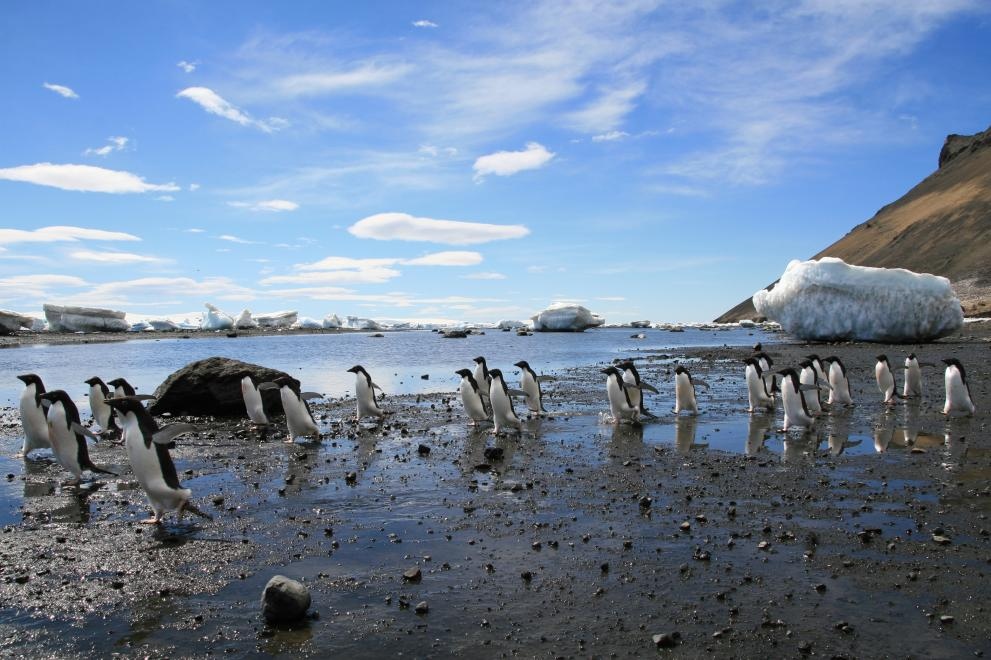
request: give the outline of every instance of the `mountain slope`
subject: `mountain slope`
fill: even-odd
[[[984,315],[991,312],[991,129],[969,136],[949,135],[939,156],[939,168],[898,200],[882,208],[874,217],[851,230],[848,234],[813,257],[834,256],[854,265],[906,268],[913,271],[933,273],[949,278],[968,315]],[[751,300],[747,299],[717,318],[715,322],[728,322],[757,317]]]

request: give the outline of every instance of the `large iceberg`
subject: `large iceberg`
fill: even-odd
[[[543,332],[581,332],[588,328],[602,326],[606,320],[582,306],[566,303],[555,303],[532,317],[534,331]]]
[[[199,329],[208,331],[227,330],[234,328],[234,319],[230,316],[220,310],[215,306],[209,303],[204,303],[208,311],[203,317]]]
[[[271,313],[259,314],[254,317],[259,327],[274,328],[289,328],[297,321],[298,317],[297,311],[281,311]]]
[[[341,328],[343,324],[340,318],[336,314],[332,314],[325,317],[322,323],[323,328],[328,329],[337,329]]]
[[[253,319],[249,309],[244,309],[240,314],[235,321],[235,329],[252,329],[258,327],[258,323]]]
[[[0,334],[12,333],[22,329],[33,329],[35,319],[31,317],[7,310],[0,309]]]
[[[310,317],[301,317],[295,322],[291,326],[292,329],[322,329],[322,323],[319,321]]]
[[[97,308],[90,308],[44,304],[43,309],[51,331],[56,332],[124,332],[129,330],[131,326],[125,319],[126,312]]]
[[[803,340],[824,341],[849,340],[891,342],[929,341],[954,333],[963,327],[963,313],[959,299],[955,296],[948,279],[930,274],[920,274],[906,270],[852,266],[837,258],[825,257],[817,261],[791,261],[777,284],[753,294],[753,302],[758,314],[780,323],[784,330]]]

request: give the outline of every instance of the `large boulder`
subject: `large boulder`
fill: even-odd
[[[532,317],[534,331],[541,332],[581,332],[588,328],[597,327],[604,324],[605,320],[581,305],[562,303],[555,303]]]
[[[781,278],[773,287],[754,293],[753,302],[757,313],[779,323],[784,330],[803,340],[824,341],[848,340],[886,342],[911,342],[930,341],[959,331],[963,324],[963,314],[960,303],[946,278],[907,270],[853,266],[837,258],[825,257],[818,260],[790,262]]]
[[[242,371],[250,372],[258,382],[270,381],[286,373],[258,365],[222,357],[212,357],[191,363],[170,375],[154,392],[156,399],[150,409],[153,414],[171,413],[177,414],[221,416],[245,416],[246,412],[240,385]],[[280,394],[277,389],[261,391],[266,414],[275,415],[282,413]]]
[[[99,308],[92,308],[44,304],[43,309],[51,331],[56,332],[124,332],[130,330],[130,324],[125,320],[126,312]]]
[[[303,618],[311,603],[311,597],[307,588],[302,583],[282,575],[276,575],[269,580],[264,589],[261,600],[263,616],[268,623],[273,624],[293,623]]]

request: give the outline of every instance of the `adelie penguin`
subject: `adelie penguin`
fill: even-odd
[[[819,383],[828,383],[828,366],[824,364],[824,360],[820,358],[817,354],[811,354],[806,357],[812,364],[817,376]]]
[[[518,433],[522,431],[522,424],[514,409],[511,396],[525,394],[519,391],[509,389],[504,380],[501,370],[493,369],[489,371],[491,381],[489,396],[493,414],[494,432],[497,436],[505,430],[511,429]]]
[[[781,389],[784,412],[784,422],[783,431],[787,431],[793,427],[803,427],[807,429],[811,428],[814,420],[807,407],[804,392],[818,388],[814,385],[802,385],[798,373],[793,367],[776,372],[782,377]]]
[[[374,383],[371,377],[365,369],[360,365],[356,365],[346,371],[355,374],[356,378],[357,422],[366,417],[372,416],[381,420],[385,416],[385,412],[380,408],[376,400],[375,389],[382,391],[380,387]]]
[[[696,384],[705,387],[708,391],[709,385],[705,381],[699,380],[694,380],[688,370],[679,365],[675,370],[675,388],[676,400],[674,412],[677,416],[683,410],[690,410],[694,416],[698,414],[698,408],[695,388]]]
[[[606,389],[612,417],[615,424],[639,422],[640,410],[634,403],[634,397],[631,393],[634,388],[628,385],[623,379],[623,374],[615,367],[611,366],[601,370],[606,376]]]
[[[521,389],[525,394],[525,402],[530,412],[538,414],[546,412],[542,404],[542,393],[540,382],[550,380],[544,376],[538,376],[529,365],[528,362],[521,360],[513,365],[521,369]]]
[[[41,395],[41,400],[47,404],[47,420],[51,444],[55,458],[63,468],[72,474],[75,483],[79,483],[84,469],[94,473],[116,474],[94,465],[89,456],[86,437],[97,439],[96,435],[81,425],[78,409],[65,390],[55,390]]]
[[[652,413],[648,412],[643,400],[643,390],[647,390],[656,394],[659,390],[642,380],[640,375],[636,367],[632,361],[627,360],[620,363],[617,367],[622,373],[622,378],[625,383],[633,389],[629,389],[629,397],[633,405],[638,411],[641,417],[657,418]]]
[[[942,360],[947,365],[944,378],[946,395],[943,411],[944,415],[955,415],[973,416],[977,410],[973,402],[963,365],[955,357]]]
[[[481,391],[477,382],[469,369],[461,369],[454,373],[461,376],[459,391],[464,408],[469,417],[471,426],[473,426],[490,418],[483,400],[488,399],[488,392]]]
[[[20,455],[26,458],[31,451],[51,447],[45,410],[39,397],[46,392],[45,387],[40,377],[35,374],[24,374],[16,377],[26,385],[20,396],[19,404],[21,420],[24,433],[24,438]]]
[[[279,389],[287,424],[288,432],[286,442],[291,443],[298,437],[319,438],[319,430],[308,404],[308,400],[323,398],[321,394],[313,392],[301,392],[299,384],[296,380],[288,376],[283,375],[270,382],[263,383],[258,386],[258,390]]]
[[[915,354],[911,353],[905,360],[904,365],[904,379],[903,398],[921,398],[923,393],[921,367],[923,366],[934,367],[938,365],[927,362],[920,362]]]
[[[190,500],[192,494],[190,489],[181,487],[176,469],[168,450],[175,445],[173,440],[181,434],[197,430],[193,425],[179,423],[160,428],[141,402],[144,397],[109,398],[107,403],[116,411],[121,424],[124,442],[133,473],[144,491],[153,511],[152,517],[141,522],[148,524],[160,524],[167,512],[174,511],[180,521],[185,510],[207,519],[213,519],[209,515],[199,510]]]
[[[264,408],[263,398],[259,386],[259,384],[251,373],[243,370],[241,374],[240,386],[247,414],[252,423],[258,426],[267,426],[269,421]]]
[[[488,393],[490,391],[492,379],[486,361],[486,357],[480,356],[473,359],[476,365],[473,376],[481,391]],[[487,401],[485,405],[490,405]],[[488,410],[491,414],[491,409]]]
[[[829,364],[828,377],[828,382],[830,389],[828,401],[828,405],[843,405],[850,406],[854,405],[852,398],[850,394],[849,381],[846,373],[846,369],[841,360],[835,356],[831,356],[824,359],[824,363]]]
[[[114,410],[105,402],[110,396],[109,387],[98,377],[94,376],[84,382],[90,386],[88,397],[91,411],[94,419],[100,427],[103,433],[115,435],[119,435],[120,429],[115,420]]]
[[[114,398],[119,398],[127,396],[136,396],[135,388],[126,380],[121,377],[107,382],[107,385],[115,387],[114,394]]]
[[[802,385],[811,385],[815,386],[815,390],[807,390],[805,397],[807,408],[811,415],[816,416],[822,412],[819,390],[820,383],[817,371],[812,360],[806,359],[799,363],[801,370],[799,373],[799,380]]]
[[[881,354],[876,357],[875,376],[878,387],[883,397],[883,402],[888,405],[892,405],[896,403],[896,398],[898,397],[894,375],[889,361],[886,355]]]
[[[745,360],[745,376],[748,392],[749,412],[753,413],[759,409],[774,410],[774,394],[775,384],[773,374],[766,374],[761,367],[757,358],[750,357]]]
[[[757,360],[763,372],[769,372],[773,366],[773,361],[767,353],[760,349],[760,344],[757,344],[754,348],[756,349],[752,357]]]

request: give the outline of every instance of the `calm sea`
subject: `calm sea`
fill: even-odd
[[[304,390],[317,391],[329,396],[341,396],[353,388],[354,376],[345,370],[361,363],[388,395],[453,391],[460,379],[452,372],[465,367],[473,368],[472,358],[483,354],[491,367],[514,373],[513,363],[526,359],[537,373],[551,373],[565,368],[605,363],[623,355],[635,357],[638,352],[670,350],[690,346],[740,346],[775,340],[775,336],[753,329],[704,330],[688,329],[679,333],[650,329],[642,331],[627,329],[599,329],[582,333],[539,333],[525,337],[496,330],[462,339],[444,339],[436,333],[423,331],[391,332],[378,339],[367,333],[262,336],[230,338],[223,336],[189,339],[138,339],[122,342],[66,345],[32,345],[0,351],[0,406],[16,406],[23,386],[14,376],[29,372],[40,374],[48,390],[63,388],[82,403],[88,388],[83,381],[95,375],[107,380],[123,376],[142,393],[150,393],[173,372],[191,362],[213,356],[223,356],[282,370],[300,379]],[[644,332],[646,339],[630,338],[636,332]]]

